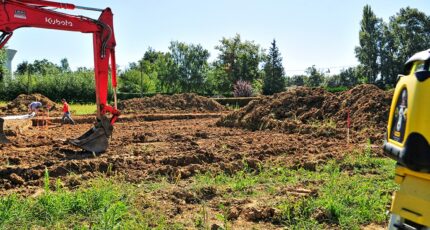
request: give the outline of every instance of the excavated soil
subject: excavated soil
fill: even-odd
[[[276,130],[288,133],[299,133],[312,134],[315,136],[328,136],[343,139],[347,134],[347,124],[348,112],[350,117],[350,131],[354,140],[360,142],[367,138],[373,141],[382,140],[381,130],[386,126],[392,94],[382,90],[373,85],[360,85],[348,91],[336,94],[331,93],[319,88],[298,87],[285,92],[251,101],[248,105],[241,109],[225,116],[217,122],[217,126],[238,127],[254,130],[262,130],[267,129]]]
[[[16,193],[26,196],[34,196],[40,193],[46,167],[53,185],[59,177],[66,187],[75,188],[84,181],[102,175],[122,174],[127,181],[134,183],[157,180],[161,176],[166,176],[170,183],[186,183],[187,179],[197,173],[211,172],[231,174],[243,169],[245,164],[250,169],[258,170],[260,166],[267,163],[296,168],[302,167],[311,171],[331,159],[341,159],[347,152],[351,153],[355,149],[365,148],[365,144],[347,145],[346,141],[331,137],[319,137],[315,138],[308,134],[291,134],[268,131],[252,131],[241,129],[218,127],[214,124],[220,118],[200,118],[202,119],[146,121],[128,121],[124,123],[117,123],[107,152],[97,156],[68,145],[65,139],[79,136],[90,128],[92,124],[82,124],[61,126],[53,125],[49,127],[32,127],[21,135],[9,137],[13,144],[0,145],[0,195]],[[174,191],[168,190],[158,194],[147,195],[154,203],[163,202],[163,212],[168,213],[173,221],[189,222],[192,216],[200,211],[201,207],[200,201],[206,196],[217,197],[217,191],[201,191],[203,194],[191,194],[187,191]],[[262,229],[276,229],[277,227],[267,222],[258,223],[260,216],[270,215],[271,210],[255,210],[249,201],[239,201],[235,206],[244,207],[240,212],[243,220],[239,222],[231,222],[236,226],[241,226],[246,229],[258,226]],[[214,208],[207,209],[212,218],[219,212],[216,205],[217,199],[213,198]],[[175,210],[182,210],[178,214]]]
[[[16,98],[12,101],[8,103],[5,107],[0,108],[0,114],[3,115],[15,115],[28,113],[28,105],[32,102],[37,101],[41,102],[44,108],[40,109],[42,110],[48,106],[50,106],[51,110],[56,110],[58,107],[58,105],[47,97],[41,94],[31,94],[29,95],[25,94],[21,94]]]
[[[221,212],[219,208],[220,196],[216,189],[208,187],[193,193],[181,189],[181,183],[187,184],[190,177],[198,173],[210,172],[231,174],[245,168],[257,170],[263,165],[270,164],[281,165],[295,169],[301,167],[311,171],[333,159],[338,160],[349,154],[368,148],[366,141],[355,140],[348,144],[344,135],[345,108],[350,108],[355,132],[363,132],[366,126],[358,122],[363,121],[383,133],[384,129],[380,127],[387,104],[384,92],[375,91],[371,86],[363,86],[338,95],[318,89],[297,88],[286,93],[260,99],[222,119],[223,123],[230,127],[215,125],[220,118],[208,113],[172,116],[153,114],[143,118],[140,113],[125,115],[117,123],[107,152],[96,156],[67,144],[67,138],[76,138],[92,127],[93,117],[75,117],[79,124],[61,126],[51,122],[51,126],[33,127],[17,136],[9,136],[11,144],[0,145],[0,191],[2,195],[16,193],[26,196],[35,196],[41,192],[45,168],[54,184],[58,178],[68,188],[75,188],[85,181],[100,175],[121,175],[128,181],[139,184],[148,181],[156,181],[164,175],[170,183],[179,185],[174,191],[169,190],[145,194],[145,201],[159,204],[161,211],[168,214],[170,220],[186,223],[187,228],[195,228],[191,217],[200,212],[202,206],[199,202],[203,200],[208,203],[207,213],[216,221],[215,216]],[[275,212],[271,207],[256,207],[251,200],[234,198],[230,201],[232,209],[228,211],[228,217],[233,225],[239,229],[276,229],[280,227],[269,223]],[[279,194],[277,198],[315,194],[314,192],[297,188],[289,188],[283,194]],[[332,118],[338,127],[328,125],[316,126],[315,121],[324,121]],[[202,108],[218,111],[224,109],[215,104],[206,107],[200,106],[187,108]],[[140,104],[131,101],[122,105],[141,105],[140,109],[145,109],[145,103],[152,103],[145,100]],[[377,154],[380,148],[377,144],[371,146]],[[175,107],[163,106],[171,112]]]
[[[47,167],[52,178],[65,177],[72,172],[85,178],[92,177],[98,172],[106,172],[110,164],[113,171],[126,174],[128,180],[137,182],[147,180],[162,175],[174,178],[178,177],[185,179],[199,172],[211,171],[232,173],[242,169],[244,161],[248,162],[248,167],[255,167],[268,160],[293,167],[303,166],[312,168],[328,159],[341,157],[347,146],[335,138],[330,137],[310,138],[309,134],[296,135],[267,131],[260,131],[256,132],[238,129],[219,127],[214,125],[218,118],[203,118],[199,119],[148,121],[128,121],[124,123],[117,123],[108,151],[98,156],[83,151],[67,144],[66,139],[76,137],[88,130],[93,125],[89,124],[66,125],[62,126],[54,124],[48,127],[32,127],[21,135],[8,137],[13,144],[0,145],[0,191],[7,192],[11,189],[15,189],[25,193],[31,193],[33,186],[40,186],[45,168]],[[23,183],[17,183],[11,176],[22,178]]]
[[[213,100],[209,98],[190,93],[185,94],[178,94],[170,96],[168,95],[161,95],[159,94],[152,97],[138,98],[121,101],[118,105],[118,107],[121,111],[125,113],[140,112],[149,113],[172,112],[177,113],[188,112],[221,112],[225,110],[225,107]]]

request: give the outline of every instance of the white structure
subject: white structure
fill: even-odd
[[[12,61],[14,57],[17,52],[17,50],[10,49],[6,49],[7,55],[7,61],[6,66],[9,72],[9,76],[12,77],[13,77],[12,65]]]

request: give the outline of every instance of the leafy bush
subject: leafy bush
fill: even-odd
[[[54,101],[59,101],[63,98],[71,102],[81,102],[89,103],[87,102],[95,103],[95,84],[94,73],[89,70],[82,72],[79,71],[71,73],[49,74],[44,76],[42,75],[17,75],[13,78],[5,78],[0,84],[0,100],[4,100],[7,101],[15,99],[20,94],[35,93],[39,93],[46,96]],[[112,99],[112,90],[109,85],[108,97]]]
[[[249,82],[241,80],[238,80],[234,86],[234,90],[233,93],[235,97],[251,97],[253,94],[253,90],[252,86]]]

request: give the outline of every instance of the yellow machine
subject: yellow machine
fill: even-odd
[[[430,49],[418,53],[414,55],[406,62],[405,75],[399,75],[399,79],[395,89],[390,111],[388,123],[387,136],[383,147],[385,154],[397,161],[395,181],[400,185],[400,190],[395,192],[391,208],[391,215],[389,229],[422,230],[430,230],[430,117],[430,85]]]

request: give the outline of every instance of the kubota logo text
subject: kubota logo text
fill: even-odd
[[[64,26],[73,27],[73,23],[71,21],[65,20],[61,20],[48,17],[45,17],[45,22],[52,25]]]

